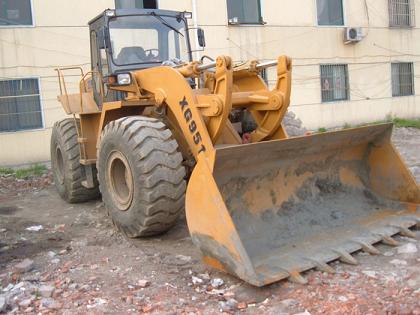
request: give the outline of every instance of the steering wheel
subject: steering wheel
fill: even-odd
[[[145,51],[146,55],[149,60],[154,61],[152,60],[159,61],[159,49],[148,49],[146,50]]]

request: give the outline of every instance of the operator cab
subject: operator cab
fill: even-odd
[[[192,61],[191,47],[189,38],[187,18],[192,15],[187,12],[180,12],[152,9],[120,9],[112,10],[108,9],[89,22],[91,50],[91,61],[93,74],[93,85],[95,100],[100,107],[102,103],[101,90],[102,87],[105,101],[111,101],[121,99],[120,93],[108,90],[105,83],[108,76],[162,65],[175,65]]]

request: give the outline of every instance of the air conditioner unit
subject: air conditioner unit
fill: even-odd
[[[228,22],[230,25],[235,25],[239,24],[239,20],[238,17],[233,17],[229,19]]]
[[[354,43],[361,41],[363,38],[363,31],[361,27],[349,27],[344,29],[344,40],[345,44]]]

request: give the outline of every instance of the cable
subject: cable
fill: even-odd
[[[40,66],[18,65],[4,67],[0,67],[0,69],[5,69],[24,68],[44,69],[52,68],[56,68],[73,67],[81,67],[92,64],[89,62],[80,64],[72,65],[59,65],[61,66],[53,65]]]
[[[369,7],[370,9],[374,14],[385,22],[388,23],[389,21],[389,17],[387,16],[388,17],[383,17],[382,14],[380,14],[378,10],[371,2]],[[389,29],[389,27],[385,27],[383,28]]]
[[[28,75],[27,79],[28,78],[42,78],[40,79],[47,78],[55,78],[56,80],[49,82],[58,82],[58,78],[57,75],[46,75],[42,76],[32,75]],[[12,77],[0,76],[0,79],[10,80],[14,80],[25,79],[21,77]],[[74,74],[70,75],[65,75],[66,79],[68,77],[76,77],[80,78],[81,76],[79,75]],[[47,82],[48,82],[48,80],[44,80]],[[72,82],[71,80],[70,82]],[[66,82],[67,84],[67,81]]]
[[[2,39],[0,39],[0,41],[11,44],[14,46],[21,46],[28,47],[36,49],[41,50],[52,52],[54,52],[62,54],[74,56],[81,57],[85,58],[90,59],[90,57],[83,55],[75,54],[64,51],[55,50],[53,49],[49,49],[31,45],[25,44],[19,43],[21,44],[16,44],[15,42],[9,41]]]
[[[311,103],[293,104],[290,105],[289,108],[292,107],[314,106],[324,105],[323,104],[325,103],[319,102],[317,103]],[[368,99],[373,101],[375,100],[394,99],[399,98],[397,97],[393,97],[387,96],[389,97],[384,97],[372,98]],[[336,101],[337,104],[338,103],[355,102],[366,101],[366,99],[354,100],[349,99],[349,100],[340,101]],[[412,94],[414,95],[409,95],[412,96],[420,96],[420,94]],[[335,103],[335,102],[327,102],[330,103]]]
[[[232,40],[228,37],[227,40],[234,44],[235,46],[249,55],[250,55],[255,58],[257,59],[259,58],[247,50],[242,48],[241,46],[237,44]]]
[[[397,52],[397,54],[391,55],[378,54],[374,55],[363,55],[352,57],[345,56],[341,56],[335,55],[337,56],[317,57],[293,57],[292,60],[320,60],[343,59],[359,59],[357,60],[368,58],[385,58],[396,57],[413,56],[420,57],[420,54],[406,53],[386,48],[374,43],[373,45],[379,48],[389,51],[393,52]],[[260,61],[264,61],[274,59],[278,56],[271,58],[259,58],[242,46],[249,46],[246,44],[241,46],[229,38],[226,39],[231,42],[236,46],[210,48],[206,50],[229,50],[235,47],[247,53]],[[253,45],[257,46],[264,45],[264,42],[258,42]]]
[[[369,7],[367,1],[369,0],[364,0],[364,4],[366,13],[367,23],[367,34],[366,32],[365,37],[367,37],[370,31],[370,20]]]
[[[356,102],[365,101],[368,99],[370,101],[389,99],[395,99],[399,97],[385,96],[387,97],[371,97],[359,99],[352,99],[341,101],[336,101],[336,103]],[[290,107],[316,106],[322,105],[325,103],[319,102],[315,103],[307,103],[295,104],[291,104]],[[43,108],[43,112],[62,109],[61,105],[56,107],[53,107]],[[16,114],[14,115],[23,114],[21,113],[10,113],[6,114],[0,114],[0,116],[11,115]],[[42,112],[40,111],[34,111],[30,112],[23,112],[26,113],[31,113]],[[414,95],[409,95],[415,97],[420,96],[420,94],[412,94]],[[52,99],[41,99],[41,101],[54,100]],[[351,90],[353,89],[349,89],[349,92],[355,92]],[[332,103],[334,102],[330,102],[328,103]]]
[[[357,102],[369,100],[370,101],[380,100],[387,99],[396,99],[397,97],[388,96],[384,97],[369,97],[362,95],[362,99],[350,99],[342,101],[337,101],[337,103],[346,102]],[[41,112],[45,112],[53,110],[58,110],[63,109],[62,106],[57,106],[53,107],[43,108],[43,110],[33,111],[23,112],[5,113],[1,113],[0,116],[16,115],[23,114],[36,113]],[[311,103],[291,104],[290,107],[314,106],[319,105],[325,104],[321,102],[316,102],[318,103]],[[352,89],[348,89],[348,92],[353,93],[353,95],[361,97],[356,90]],[[43,102],[51,100],[56,100],[54,99],[44,99],[40,98],[41,102]],[[409,96],[415,96],[420,96],[420,94],[414,94]]]
[[[393,58],[410,56],[415,57],[420,57],[420,54],[405,53],[383,47],[374,43],[374,45],[380,48],[391,51],[399,53],[398,55],[365,55],[354,57],[337,56],[321,57],[296,57],[292,60],[325,60],[348,59],[356,59],[375,58],[379,57],[386,58]],[[0,69],[10,69],[22,67],[25,68],[42,69],[62,67],[69,67],[86,66],[92,64],[89,62],[84,63],[72,65],[62,66],[53,65],[39,66],[17,65],[5,67],[0,67]],[[344,62],[347,64],[377,64],[386,63],[390,61],[375,61],[373,62]],[[319,65],[319,63],[312,63],[308,64],[295,64],[292,66],[304,66]],[[271,60],[277,58],[264,58],[258,60],[261,62]],[[243,63],[243,60],[236,60],[235,63]],[[245,50],[248,54],[253,55],[253,54]],[[333,62],[332,64],[337,64],[337,62]],[[72,75],[66,75],[67,77]],[[255,59],[257,57],[254,55]]]
[[[416,57],[420,55],[418,54],[404,53],[399,51],[384,47],[375,43],[373,43],[374,46],[387,51],[396,53],[403,54],[403,56],[416,56]]]

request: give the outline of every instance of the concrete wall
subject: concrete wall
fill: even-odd
[[[235,61],[250,59],[272,59],[281,54],[290,55],[294,60],[292,100],[291,109],[300,117],[307,128],[329,127],[384,119],[388,115],[403,117],[420,117],[420,107],[418,103],[418,96],[392,97],[391,84],[391,61],[414,61],[415,81],[415,90],[420,89],[419,72],[420,33],[418,27],[410,29],[389,29],[387,1],[367,1],[369,9],[367,13],[363,0],[344,0],[345,26],[359,26],[364,28],[365,37],[361,42],[353,45],[343,45],[343,27],[317,27],[316,0],[262,0],[262,14],[266,25],[227,26],[226,0],[196,0],[198,10],[197,14],[198,24],[206,30],[207,47],[204,53],[214,57],[220,54],[231,55]],[[0,165],[11,165],[49,160],[49,136],[54,122],[66,116],[57,101],[58,85],[54,68],[58,66],[82,64],[85,69],[89,69],[89,40],[87,22],[106,8],[114,8],[114,0],[33,0],[34,27],[0,28],[0,79],[34,77],[40,78],[41,96],[45,127],[41,130],[7,133],[0,133]],[[330,103],[321,103],[320,63],[344,63],[349,64],[350,100]],[[192,11],[192,0],[159,0],[159,8]],[[78,77],[69,77],[69,87],[76,91]],[[269,71],[270,84],[275,78],[274,71]],[[420,16],[419,7],[415,15]]]

